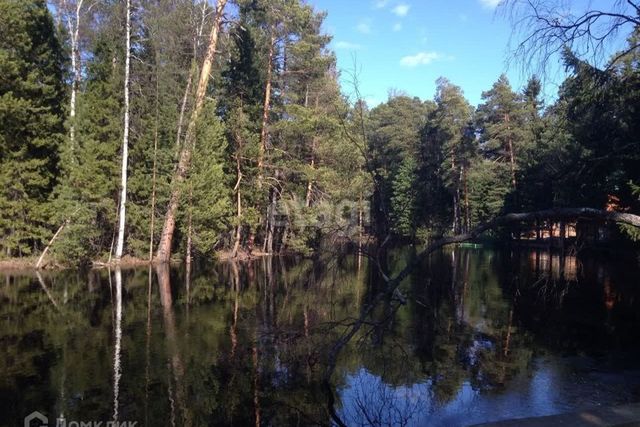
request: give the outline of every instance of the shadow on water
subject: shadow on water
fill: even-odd
[[[432,254],[402,283],[402,298],[381,295],[384,284],[370,261],[353,256],[306,259],[265,258],[244,264],[228,263],[194,266],[193,272],[161,266],[151,269],[4,275],[0,290],[0,368],[0,425],[14,425],[34,410],[70,421],[138,421],[139,425],[197,426],[202,425],[464,425],[516,417],[546,415],[599,406],[640,401],[640,297],[638,260],[634,255],[577,257],[541,251],[503,251],[457,247]],[[385,261],[390,272],[397,273],[415,253],[411,247],[392,251]]]

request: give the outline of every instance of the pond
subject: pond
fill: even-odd
[[[195,267],[187,276],[183,268],[10,273],[0,273],[0,425],[22,425],[23,418],[34,411],[60,423],[126,421],[140,425],[405,425],[460,426],[519,417],[548,415],[601,406],[640,401],[640,272],[637,254],[566,256],[544,251],[457,247],[434,253],[401,285],[401,297],[375,299],[383,285],[374,263],[356,255],[319,257],[315,259],[265,258],[246,263],[223,262]],[[397,272],[416,254],[411,246],[391,252],[383,261],[388,271]],[[377,302],[368,315],[359,320],[360,313],[373,302]]]

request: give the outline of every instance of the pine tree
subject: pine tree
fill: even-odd
[[[473,110],[465,98],[460,88],[452,84],[445,78],[438,79],[435,100],[437,107],[427,118],[427,123],[423,130],[423,145],[422,158],[424,159],[422,177],[426,190],[425,205],[430,205],[429,215],[432,220],[438,218],[434,224],[435,228],[441,228],[443,219],[447,217],[451,218],[451,231],[456,234],[469,227],[470,209],[468,198],[468,172],[473,158],[477,150],[473,128],[471,124]],[[449,193],[449,201],[441,199],[444,193]]]
[[[425,125],[428,115],[436,106],[431,102],[423,102],[418,98],[412,98],[402,94],[390,96],[388,101],[373,108],[370,115],[369,140],[368,151],[371,157],[371,166],[379,180],[376,192],[381,194],[374,196],[374,206],[375,222],[380,225],[385,221],[389,221],[389,217],[398,207],[394,208],[391,198],[394,193],[395,180],[404,163],[404,159],[411,157],[415,159],[420,151],[420,132]],[[398,229],[397,225],[389,224],[391,229]],[[386,209],[382,209],[382,204],[386,206]]]
[[[525,109],[522,100],[512,89],[506,76],[502,75],[494,84],[491,90],[482,93],[482,97],[485,103],[478,108],[481,118],[483,151],[485,155],[508,164],[511,172],[511,185],[514,191],[517,187],[517,177],[520,164],[525,157],[522,151],[526,150],[527,135],[525,127]]]

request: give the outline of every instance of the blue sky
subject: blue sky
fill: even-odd
[[[441,76],[462,87],[468,100],[475,106],[481,102],[481,92],[489,89],[502,72],[506,73],[515,89],[521,89],[527,78],[517,64],[507,65],[511,28],[507,19],[494,9],[499,0],[307,0],[318,10],[328,11],[328,16],[325,22],[325,31],[333,36],[332,47],[336,53],[343,80],[347,80],[347,74],[354,69],[354,57],[357,62],[362,95],[371,106],[386,101],[389,88],[393,88],[424,99],[433,99],[436,79]],[[546,94],[551,98],[558,88],[552,80],[547,81]],[[343,81],[343,90],[349,94],[349,85]]]

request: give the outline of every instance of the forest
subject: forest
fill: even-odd
[[[532,74],[524,87],[513,87],[504,74],[483,92],[481,105],[471,105],[460,87],[445,77],[437,79],[435,97],[429,101],[391,90],[387,102],[369,107],[360,94],[357,69],[340,72],[323,23],[327,15],[301,0],[220,0],[215,4],[193,0],[0,0],[0,258],[34,260],[46,251],[48,264],[68,265],[125,259],[157,260],[211,258],[217,254],[237,259],[258,254],[291,253],[306,255],[335,246],[374,239],[422,243],[463,233],[502,214],[568,207],[585,207],[637,213],[640,207],[640,29],[636,15],[630,15],[626,50],[608,53],[604,66],[597,67],[566,43],[558,51],[568,75],[552,101],[543,99],[543,77]],[[629,228],[628,239],[638,234]]]

